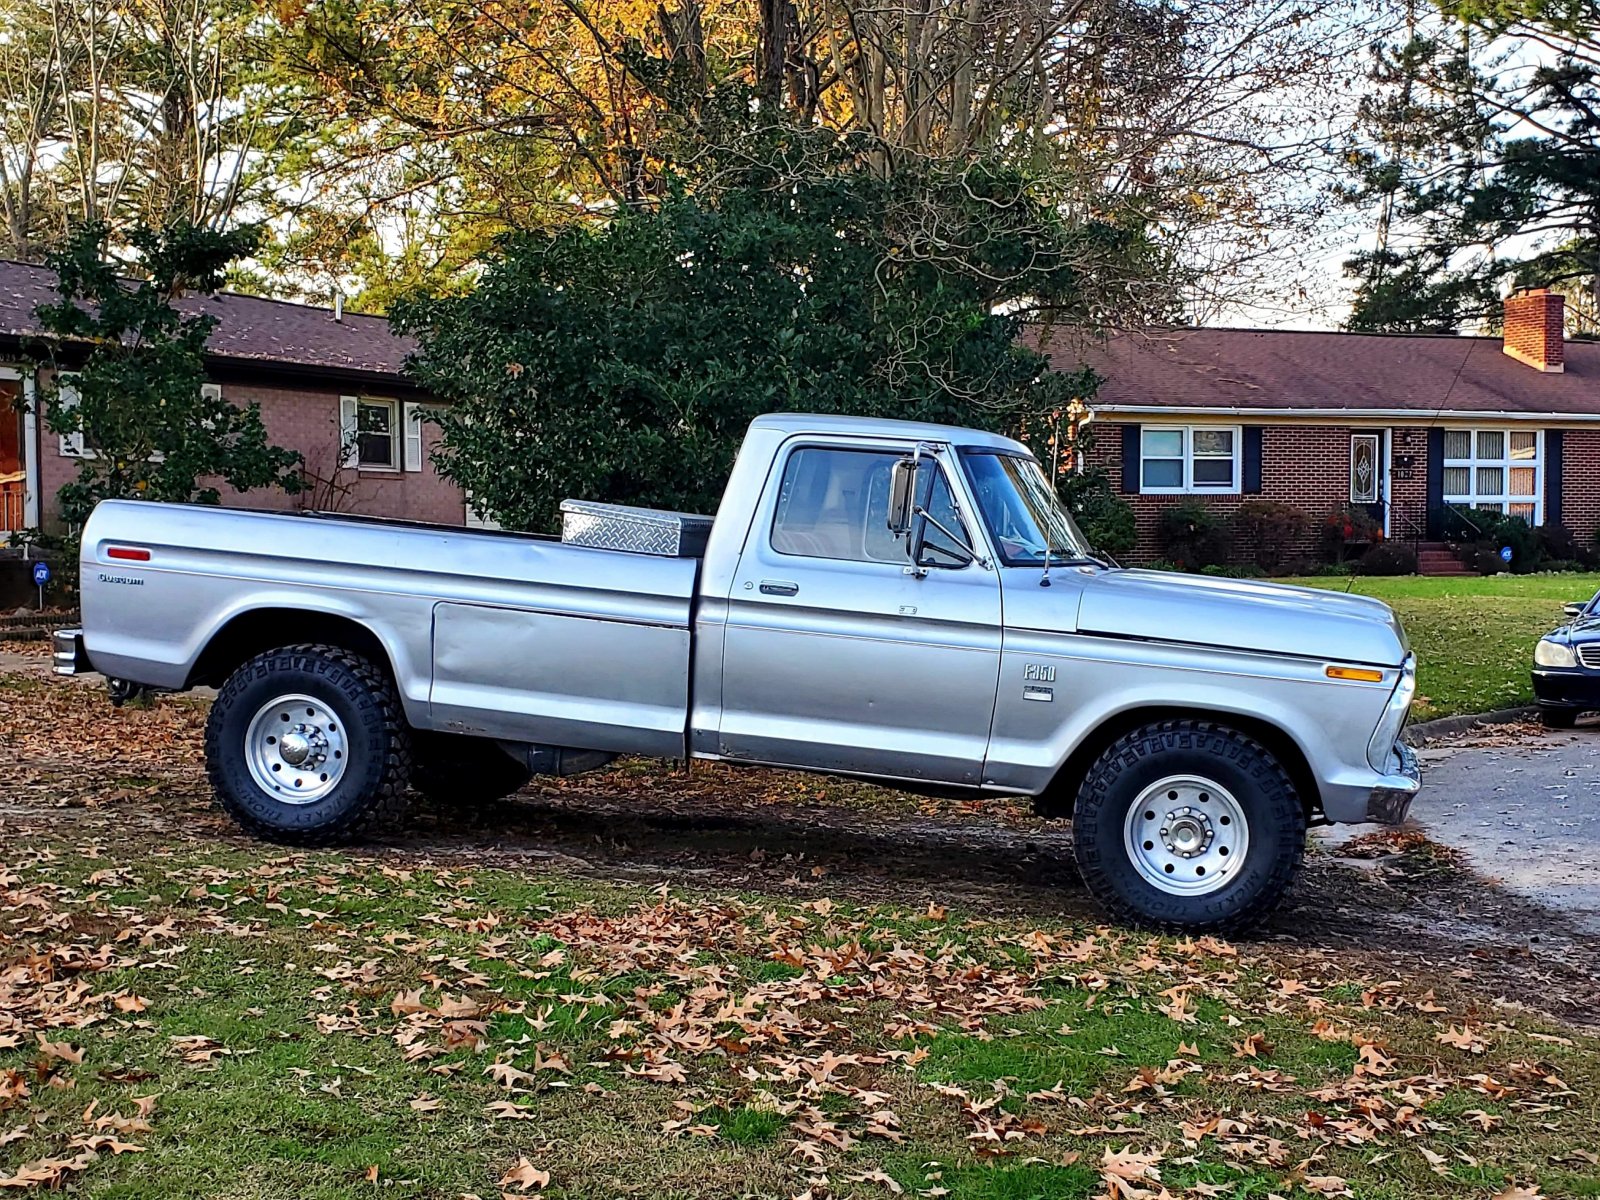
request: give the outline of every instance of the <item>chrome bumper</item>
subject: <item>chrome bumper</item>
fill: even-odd
[[[80,628],[66,628],[53,631],[53,669],[56,675],[70,676],[91,673],[94,669],[89,659],[84,645],[83,632]]]
[[[1421,780],[1418,760],[1413,750],[1402,742],[1396,741],[1389,765],[1389,773],[1383,776],[1368,797],[1366,817],[1367,821],[1396,825],[1404,822],[1420,787]]]

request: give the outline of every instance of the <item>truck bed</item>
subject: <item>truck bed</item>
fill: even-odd
[[[680,754],[687,706],[691,609],[700,561],[571,546],[547,537],[322,514],[277,513],[110,500],[98,506],[86,527],[81,557],[86,648],[96,670],[163,689],[190,686],[202,650],[223,628],[270,610],[303,612],[308,635],[326,620],[356,621],[379,637],[393,666],[408,718],[415,726],[606,750]],[[627,671],[594,666],[627,661]]]

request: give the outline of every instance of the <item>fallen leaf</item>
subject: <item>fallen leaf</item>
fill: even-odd
[[[503,1188],[510,1187],[525,1190],[532,1188],[541,1190],[548,1186],[551,1177],[549,1172],[535,1168],[526,1157],[519,1157],[518,1164],[501,1177],[498,1185]]]

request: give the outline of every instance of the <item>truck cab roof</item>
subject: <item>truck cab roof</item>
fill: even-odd
[[[965,428],[934,423],[828,414],[796,413],[778,413],[759,416],[751,423],[750,430],[774,430],[786,435],[805,435],[887,437],[943,442],[960,447],[997,450],[1028,455],[1033,453],[1021,443],[1001,435]]]

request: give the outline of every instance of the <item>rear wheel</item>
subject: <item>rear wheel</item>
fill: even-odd
[[[245,829],[266,839],[299,845],[326,845],[350,839],[369,827],[397,821],[403,812],[411,763],[411,734],[392,683],[384,673],[359,655],[331,645],[297,645],[267,652],[245,663],[226,681],[212,705],[205,741],[208,775],[221,807]]]
[[[1541,707],[1539,712],[1542,723],[1548,728],[1559,729],[1568,729],[1573,728],[1580,713],[1579,709],[1568,707]]]
[[[412,788],[436,803],[457,806],[470,806],[487,804],[513,794],[527,784],[532,774],[526,766],[514,759],[495,742],[481,738],[435,733],[417,734],[415,746],[415,764],[411,778]]]
[[[1206,721],[1166,721],[1130,731],[1107,749],[1089,771],[1073,813],[1074,855],[1092,895],[1114,919],[1168,929],[1195,932],[1236,933],[1258,923],[1275,908],[1303,865],[1306,822],[1303,806],[1283,766],[1262,744],[1235,730]]]

